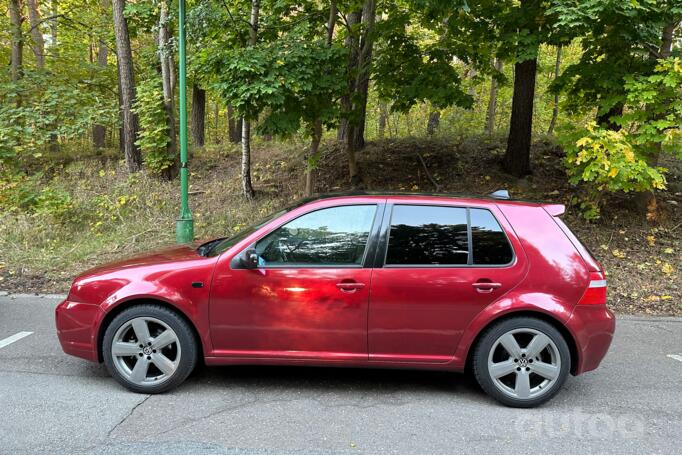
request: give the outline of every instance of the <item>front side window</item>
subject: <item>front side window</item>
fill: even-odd
[[[466,265],[468,261],[468,235],[467,212],[465,208],[429,206],[395,205],[392,212],[390,234],[385,264],[390,265]]]
[[[470,217],[473,248],[473,264],[478,265],[504,265],[510,263],[513,258],[513,253],[510,245],[505,233],[491,212],[484,209],[470,209]]]
[[[282,265],[297,266],[346,266],[361,265],[376,210],[376,205],[354,205],[322,209],[301,216],[280,227],[257,242],[256,247],[260,264],[264,266]]]

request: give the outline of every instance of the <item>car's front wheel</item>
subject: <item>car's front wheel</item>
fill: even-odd
[[[124,310],[113,319],[106,329],[103,341],[103,356],[105,365],[110,373],[117,381],[130,390],[139,393],[160,393],[176,387],[186,379],[194,368],[197,361],[197,342],[190,326],[183,318],[173,311],[159,305],[137,305]]]
[[[571,358],[569,348],[563,336],[554,326],[540,319],[529,317],[514,317],[500,322],[490,327],[482,335],[474,351],[473,368],[477,380],[484,391],[505,405],[516,407],[534,407],[547,401],[559,391],[569,374]]]

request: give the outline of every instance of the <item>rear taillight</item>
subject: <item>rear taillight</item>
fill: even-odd
[[[579,302],[582,305],[601,305],[606,304],[607,296],[607,280],[602,272],[590,272],[590,279],[588,287]]]

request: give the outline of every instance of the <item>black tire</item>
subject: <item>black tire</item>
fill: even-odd
[[[553,325],[540,319],[529,317],[514,317],[500,321],[486,329],[475,346],[472,361],[473,372],[478,383],[487,394],[503,404],[511,407],[524,408],[530,408],[543,404],[552,398],[561,388],[565,382],[570,371],[571,357],[569,348],[563,336]],[[554,382],[545,389],[539,391],[540,395],[522,399],[511,396],[500,389],[491,376],[489,369],[489,355],[497,340],[509,331],[528,329],[545,334],[554,344],[561,362],[558,374]]]
[[[186,380],[195,367],[198,359],[198,342],[190,325],[176,312],[160,305],[150,304],[142,304],[125,309],[112,320],[107,327],[103,339],[102,350],[104,362],[109,373],[115,380],[128,389],[136,393],[153,394],[163,393],[176,387]],[[180,357],[176,368],[172,375],[160,383],[145,384],[141,385],[128,380],[116,367],[111,349],[115,334],[122,326],[136,318],[142,317],[154,318],[162,322],[172,329],[177,337],[177,342],[180,346]]]

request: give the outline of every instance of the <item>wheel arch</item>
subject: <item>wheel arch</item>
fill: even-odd
[[[579,356],[576,342],[573,335],[564,324],[556,318],[544,312],[529,310],[520,310],[506,313],[498,317],[491,320],[479,330],[470,344],[467,351],[465,366],[467,371],[471,371],[471,364],[474,351],[482,336],[490,327],[505,320],[517,317],[531,317],[541,320],[550,324],[558,330],[564,338],[568,346],[571,359],[570,372],[574,375],[579,364]]]
[[[107,328],[113,319],[119,314],[131,307],[141,305],[155,305],[163,307],[172,311],[182,318],[189,325],[196,340],[199,358],[203,361],[204,355],[204,346],[200,335],[195,324],[189,316],[178,307],[166,301],[159,299],[144,297],[146,298],[134,298],[120,302],[104,315],[99,325],[97,336],[97,354],[99,363],[103,362],[103,339]]]

